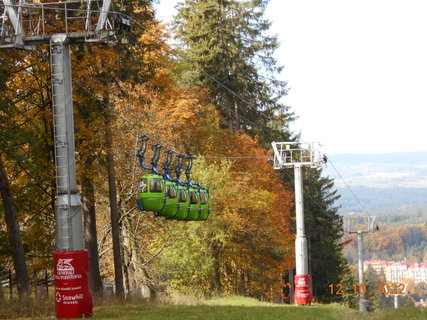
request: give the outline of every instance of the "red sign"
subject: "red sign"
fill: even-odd
[[[88,253],[85,249],[81,251],[54,252],[55,273],[55,288],[56,310],[56,316],[60,319],[74,318],[91,317],[93,304],[91,295],[88,284],[88,276],[89,266]]]
[[[301,305],[305,305],[310,304],[312,299],[311,284],[311,276],[309,275],[296,275],[295,278],[295,296],[294,294],[296,304]]]

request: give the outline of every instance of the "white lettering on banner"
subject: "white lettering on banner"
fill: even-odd
[[[57,275],[56,274],[55,279],[60,280],[66,280],[81,279],[82,277],[82,275],[80,274],[73,274],[69,275]]]
[[[61,295],[58,291],[55,296],[56,300],[56,302],[60,303],[62,301],[63,304],[78,304],[78,300],[83,300],[83,293],[78,294],[71,296]]]
[[[81,294],[77,294],[73,296],[67,296],[63,295],[63,299],[64,301],[77,300],[82,300],[83,298],[83,293],[79,293]]]
[[[297,284],[299,286],[307,286],[307,284],[305,278],[299,278]]]
[[[60,291],[75,290],[80,290],[83,288],[80,286],[78,287],[56,287],[56,290]]]

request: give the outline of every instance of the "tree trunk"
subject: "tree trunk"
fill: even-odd
[[[110,210],[111,216],[112,238],[114,262],[116,295],[120,297],[124,297],[123,270],[121,254],[120,236],[119,219],[117,200],[116,184],[115,179],[115,170],[113,150],[113,135],[110,121],[107,114],[105,134],[107,154],[107,162],[108,180],[109,190]],[[104,99],[105,106],[109,106],[109,100],[108,97]]]
[[[219,252],[219,248],[216,244],[212,244],[212,252],[214,259],[214,275],[212,288],[217,294],[222,293],[221,274],[220,269]]]
[[[233,126],[232,109],[231,102],[229,101],[228,100],[226,105],[227,107],[227,114],[229,130],[232,132],[233,132]]]
[[[239,109],[237,101],[235,101],[234,104],[235,120],[236,125],[234,126],[236,126],[236,130],[239,131],[240,131],[240,120]]]
[[[124,263],[126,282],[125,280],[128,289],[128,293],[139,296],[145,299],[152,300],[155,298],[155,291],[153,287],[153,280],[143,263],[141,255],[138,254],[136,239],[132,233],[132,219],[124,216],[122,224],[122,231],[124,247]]]
[[[18,289],[18,293],[21,298],[24,295],[29,292],[29,281],[25,257],[20,232],[19,224],[17,219],[16,208],[14,202],[13,196],[3,163],[0,154],[0,193],[3,201],[3,205],[5,212],[5,217],[9,239],[12,251],[13,261],[17,279]]]
[[[85,241],[85,247],[88,251],[89,255],[89,283],[91,290],[95,295],[102,296],[103,292],[102,281],[100,276],[99,261],[97,237],[96,218],[96,214],[94,190],[94,186],[92,180],[85,176],[82,180],[83,202],[84,237]],[[86,161],[87,168],[92,168],[93,159],[90,159]]]

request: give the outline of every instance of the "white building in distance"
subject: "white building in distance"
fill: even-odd
[[[405,261],[396,262],[394,261],[364,261],[364,271],[370,266],[375,270],[377,274],[384,274],[387,282],[390,283],[402,283],[404,279],[409,279],[413,280],[415,284],[422,282],[427,282],[427,263],[421,263],[409,264]]]

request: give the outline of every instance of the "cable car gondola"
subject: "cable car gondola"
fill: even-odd
[[[196,188],[192,187],[190,183],[190,187],[188,189],[189,193],[190,203],[186,220],[194,221],[195,220],[199,220],[200,198],[199,193]]]
[[[175,168],[176,179],[172,181],[176,184],[177,188],[178,202],[177,211],[175,216],[171,217],[171,219],[178,220],[185,220],[188,214],[189,202],[189,196],[187,188],[184,183],[184,182],[180,180],[181,171],[183,166],[183,162],[184,154],[179,154],[177,157],[177,164]]]
[[[178,208],[177,214],[173,217],[173,219],[180,220],[187,220],[190,204],[190,199],[188,191],[188,188],[185,186],[179,185],[178,188],[179,199]]]
[[[141,177],[138,193],[138,198],[141,202],[143,210],[148,211],[154,211],[154,212],[162,210],[165,204],[166,196],[166,192],[165,183],[162,176],[157,174],[148,174]]]
[[[145,166],[143,162],[149,138],[143,135],[141,148],[138,151],[138,156],[142,167],[153,172],[142,176],[140,182],[138,190],[138,204],[139,208],[145,211],[151,211],[156,212],[162,210],[165,204],[166,194],[165,182],[163,176],[158,173],[156,167],[160,157],[160,151],[162,146],[158,144],[154,144],[154,154],[151,161],[152,167]]]
[[[200,201],[200,205],[199,214],[198,220],[203,220],[203,221],[207,220],[207,219],[210,214],[210,202],[209,191],[203,188],[198,184],[199,188],[198,192],[199,192]]]
[[[174,151],[168,149],[167,153],[167,157],[163,167],[164,168],[164,172],[163,176],[166,182],[165,184],[166,188],[166,197],[163,208],[159,211],[157,211],[157,215],[162,216],[169,218],[175,217],[178,211],[179,201],[179,196],[178,187],[176,183],[172,179],[169,175],[170,166],[172,162],[173,156]]]
[[[187,186],[188,190],[189,197],[190,202],[188,210],[188,214],[186,220],[193,221],[198,220],[199,216],[200,203],[200,199],[199,194],[195,186],[191,181],[190,177],[190,173],[192,168],[193,162],[193,158],[195,157],[189,156],[187,158],[187,166],[185,170],[187,181],[185,184]]]
[[[154,154],[151,160],[151,168],[145,165],[144,160],[149,138],[145,134],[141,138],[141,146],[137,153],[141,167],[152,172],[142,176],[140,182],[138,189],[137,200],[138,206],[141,211],[153,211],[156,216],[162,216],[168,219],[189,221],[206,220],[210,214],[210,203],[209,190],[201,186],[200,183],[195,184],[191,182],[190,175],[194,157],[181,154],[177,155],[177,164],[175,168],[176,179],[172,179],[169,175],[170,167],[173,160],[173,150],[168,149],[166,159],[163,165],[164,173],[160,174],[157,170],[157,165],[161,156],[161,149],[164,147],[159,144],[153,145]],[[185,170],[187,182],[180,180],[184,157],[187,161],[187,166]]]

